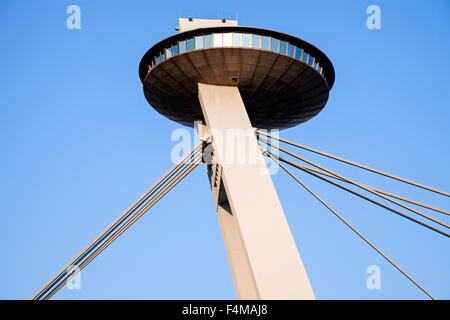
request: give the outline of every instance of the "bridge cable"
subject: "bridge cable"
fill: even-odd
[[[394,198],[420,206],[427,209],[442,213],[449,215],[450,215],[450,212],[434,207],[419,202],[414,200],[410,199],[394,194],[390,193],[386,191],[375,188],[370,186],[364,185],[365,187],[369,188],[374,191],[388,196]],[[316,169],[312,167],[301,165],[304,169],[324,175],[340,181],[347,182],[345,179],[342,179],[336,176],[321,170]]]
[[[357,186],[362,189],[371,193],[388,201],[398,205],[427,219],[443,226],[447,228],[450,228],[448,224],[434,218],[410,207],[403,204],[393,199],[387,197],[382,194],[374,192],[371,188],[366,186],[344,177],[313,162],[299,156],[281,147],[276,146],[269,142],[261,138],[259,140],[273,147],[298,159],[342,179],[346,182]],[[421,222],[409,216],[394,209],[384,205],[372,199],[365,197],[358,193],[339,184],[322,177],[314,174],[305,170],[307,172],[320,178],[321,179],[341,188],[361,197],[367,200],[379,205],[412,221],[419,223],[448,237],[450,236],[450,235],[446,233],[428,225]],[[281,161],[285,161],[290,164],[299,168],[300,165],[285,159]]]
[[[58,284],[58,286],[49,293],[46,299],[50,298],[60,289],[72,278],[80,271],[85,267],[107,247],[125,231],[158,201],[180,181],[198,165],[201,157],[198,157],[195,162],[190,165],[186,169],[181,175],[174,179],[172,183],[163,190],[161,194],[157,196],[155,200],[150,203],[144,208],[143,208],[131,219],[127,221],[126,225],[122,226],[109,238],[98,248],[85,260],[81,263],[79,267],[64,280]]]
[[[403,217],[414,222],[423,226],[429,229],[450,238],[450,234],[449,234],[430,225],[425,223],[397,210],[377,201],[344,186],[314,173],[304,169],[299,164],[283,158],[278,156],[277,158],[281,161],[297,168],[324,181],[325,181],[342,189],[375,204],[382,207]]]
[[[165,174],[135,202],[126,210],[80,253],[73,259],[59,272],[30,298],[33,299],[40,299],[44,297],[47,292],[59,282],[63,284],[67,282],[67,271],[70,266],[76,266],[102,242],[121,224],[128,218],[131,217],[127,222],[127,228],[120,228],[121,232],[119,234],[115,233],[112,236],[117,235],[114,239],[129,227],[133,223],[137,220],[136,216],[139,215],[139,217],[180,181],[185,176],[196,167],[201,159],[203,142],[199,142],[194,148]],[[141,206],[146,209],[144,211],[138,210]],[[102,250],[96,252],[100,253],[107,246],[103,246]],[[59,281],[66,277],[62,282]],[[112,242],[107,240],[108,244]],[[53,293],[57,291],[52,291]]]
[[[303,183],[282,164],[278,160],[277,158],[273,156],[270,152],[266,151],[266,154],[273,160],[282,168],[304,188],[318,200],[354,232],[368,244],[377,252],[406,277],[422,291],[429,297],[434,300],[436,300],[432,295],[402,269],[394,262],[381,251],[364,236],[355,228],[325,202],[308,187]]]
[[[45,294],[49,287],[54,285],[54,283],[59,281],[67,272],[68,266],[76,265],[96,246],[102,241],[121,223],[127,218],[159,188],[172,176],[176,173],[189,158],[194,153],[198,151],[200,144],[199,144],[193,148],[191,152],[182,159],[178,164],[173,167],[164,175],[123,213],[81,252],[73,259],[59,272],[39,290],[33,295],[31,299],[39,299],[42,294]]]
[[[391,178],[408,184],[440,194],[445,196],[450,197],[450,193],[426,186],[413,181],[408,180],[385,172],[375,169],[369,167],[337,156],[332,155],[316,149],[290,141],[289,140],[274,136],[267,133],[258,129],[257,128],[256,133],[265,136],[303,149],[312,152],[346,163],[369,171]]]
[[[66,283],[90,262],[101,252],[108,246],[133,223],[141,216],[152,206],[164,195],[177,183],[185,176],[191,171],[195,168],[196,164],[190,166],[185,169],[178,175],[172,178],[171,181],[175,180],[173,184],[169,182],[169,185],[165,186],[161,192],[157,196],[153,197],[147,205],[134,214],[132,218],[126,222],[126,224],[122,226],[98,248],[92,253],[78,266],[79,270],[78,269],[74,272],[70,274],[58,284],[58,286],[49,293],[44,299],[49,299],[56,292]],[[194,160],[200,160],[200,157]]]

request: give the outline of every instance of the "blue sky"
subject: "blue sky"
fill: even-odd
[[[0,6],[0,93],[0,256],[0,299],[26,299],[83,248],[170,167],[171,132],[181,126],[162,117],[146,103],[137,71],[140,58],[154,43],[174,33],[179,14],[203,18],[232,17],[238,11],[240,24],[277,30],[303,38],[320,48],[334,62],[336,81],[325,109],[309,122],[282,132],[281,136],[444,190],[450,191],[449,147],[450,93],[450,2],[444,1],[283,1],[267,4],[260,1],[169,1],[1,1]],[[82,272],[81,290],[62,289],[54,298],[60,299],[235,299],[236,295],[205,171],[200,166]],[[281,170],[273,179],[316,295],[320,299],[426,299],[425,295],[378,255]],[[437,298],[450,299],[450,248],[448,239],[393,214],[299,173],[300,177],[363,233]],[[359,181],[447,209],[449,199],[302,152],[306,156]],[[66,29],[66,9],[71,3],[81,7],[81,30]],[[381,269],[381,290],[367,290],[366,267],[377,264]],[[366,9],[371,3],[381,7],[381,30],[368,30]],[[448,216],[431,212],[433,216],[449,223]]]

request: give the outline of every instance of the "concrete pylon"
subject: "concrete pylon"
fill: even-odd
[[[211,85],[199,83],[198,88],[199,99],[208,130],[212,139],[214,154],[214,162],[209,168],[212,188],[217,207],[218,215],[237,293],[239,299],[316,299],[273,184],[244,105],[238,87]],[[241,142],[245,141],[245,155],[242,159],[242,150],[237,150],[236,138]]]

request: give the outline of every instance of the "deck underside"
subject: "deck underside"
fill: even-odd
[[[144,94],[149,103],[160,113],[172,120],[188,126],[193,126],[194,121],[203,119],[198,97],[198,83],[238,86],[250,119],[254,127],[271,129],[277,128],[281,129],[291,127],[310,119],[319,113],[326,104],[329,93],[329,88],[324,78],[315,70],[306,64],[288,56],[272,52],[248,48],[211,48],[178,55],[160,63],[149,72],[144,82]]]

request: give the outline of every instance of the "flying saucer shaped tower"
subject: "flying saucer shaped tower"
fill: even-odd
[[[139,75],[142,82],[145,96],[151,106],[166,117],[183,125],[192,126],[195,121],[204,118],[198,98],[198,83],[238,87],[251,122],[254,127],[267,129],[291,127],[311,119],[321,111],[327,102],[335,77],[334,68],[325,54],[311,44],[296,37],[275,31],[250,27],[233,26],[224,26],[220,26],[200,28],[178,33],[163,40],[152,47],[142,58],[139,68]],[[196,19],[186,20],[186,24],[195,24]]]
[[[224,137],[229,132],[234,132],[237,137],[257,128],[264,129],[282,129],[292,127],[308,120],[317,115],[325,106],[335,79],[334,69],[330,61],[322,51],[302,39],[280,32],[259,28],[238,26],[236,20],[217,20],[184,18],[179,20],[178,33],[157,43],[146,52],[139,65],[139,75],[143,85],[144,94],[150,105],[162,115],[185,126],[193,126],[195,121],[204,123],[203,127],[211,132],[208,138],[212,146],[214,158],[212,163],[207,164],[208,173],[232,274],[238,297],[242,299],[315,299],[314,294],[266,165],[259,145],[254,134],[246,135],[246,151],[255,155],[254,160],[241,163],[228,161],[230,153],[240,153]]]

